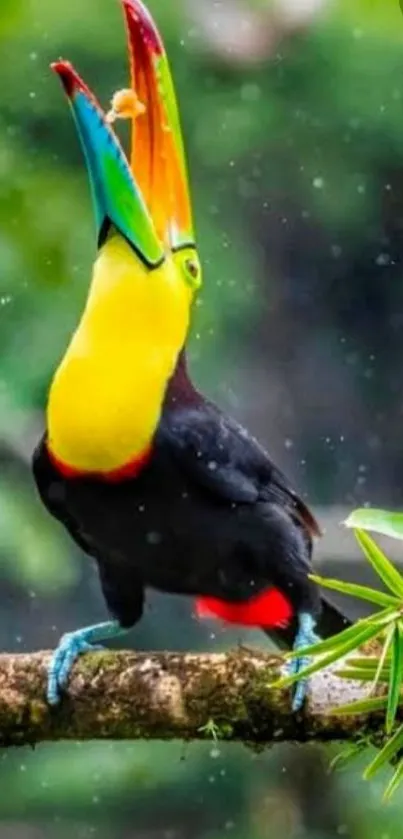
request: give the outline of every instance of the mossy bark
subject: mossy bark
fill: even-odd
[[[22,655],[0,655],[0,746],[34,744],[40,741],[106,739],[204,739],[212,736],[212,727],[219,738],[241,741],[258,746],[280,741],[350,739],[377,728],[373,718],[338,717],[330,714],[332,707],[366,695],[367,687],[339,679],[330,671],[312,678],[309,698],[303,712],[297,715],[291,713],[289,692],[274,690],[270,685],[284,666],[281,658],[241,648],[227,654],[103,652],[87,655],[78,660],[71,675],[68,691],[57,709],[48,708],[45,697],[46,673],[50,652]]]

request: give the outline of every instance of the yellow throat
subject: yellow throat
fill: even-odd
[[[108,473],[119,469],[143,455],[150,446],[160,418],[166,387],[186,338],[192,289],[181,276],[181,264],[186,253],[169,255],[161,266],[152,270],[143,265],[123,237],[116,233],[103,246],[95,262],[90,292],[82,318],[51,384],[47,409],[48,444],[51,454],[67,468],[84,473]]]

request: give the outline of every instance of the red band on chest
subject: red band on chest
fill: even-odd
[[[290,622],[293,612],[291,604],[277,588],[270,588],[244,602],[231,602],[213,598],[196,598],[196,614],[202,618],[214,616],[226,622],[246,626],[265,627],[269,628],[284,627]]]
[[[152,452],[151,446],[143,453],[119,468],[107,472],[103,472],[79,470],[64,463],[57,458],[48,447],[48,452],[49,458],[56,469],[62,476],[69,479],[80,478],[95,478],[106,482],[115,483],[137,477],[150,460]]]

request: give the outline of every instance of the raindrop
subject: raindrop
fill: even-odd
[[[315,177],[313,180],[313,185],[315,189],[323,189],[324,185],[324,179],[321,177]]]
[[[389,254],[385,253],[380,253],[377,257],[375,261],[378,266],[385,266],[389,265],[391,261],[390,256]]]

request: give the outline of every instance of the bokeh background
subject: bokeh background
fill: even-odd
[[[149,0],[167,44],[178,89],[187,143],[201,252],[205,268],[205,288],[196,309],[190,347],[193,375],[201,387],[255,431],[313,506],[327,529],[316,555],[317,566],[347,579],[367,575],[349,534],[338,524],[353,507],[367,503],[403,509],[402,381],[403,332],[403,15],[395,0]],[[85,301],[94,249],[92,213],[85,171],[70,115],[48,64],[59,55],[73,60],[104,103],[127,81],[124,32],[118,0],[0,0],[0,642],[2,650],[30,650],[54,645],[62,632],[105,617],[95,571],[38,503],[30,473],[30,455],[41,430],[48,382]],[[363,784],[358,764],[334,776],[326,771],[335,749],[280,747],[255,756],[240,746],[205,744],[57,744],[0,754],[0,838],[191,839],[254,839],[282,835],[290,839],[399,839],[402,834],[403,801],[400,794],[388,808],[380,806],[380,784]],[[191,602],[153,595],[143,622],[130,638],[135,647],[221,650],[238,641],[240,634],[194,621]],[[251,632],[243,640],[266,643]]]

